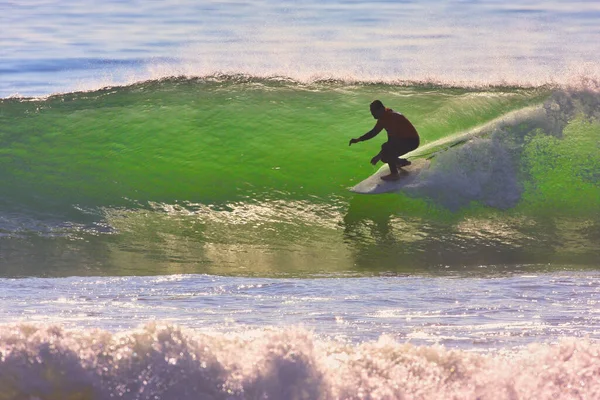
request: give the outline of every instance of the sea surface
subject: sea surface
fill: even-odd
[[[23,1],[0,1],[0,400],[67,399],[600,399],[600,3],[596,1],[224,1]],[[348,142],[374,127],[368,104],[375,99],[407,116],[421,134],[421,145],[408,158],[430,160],[414,181],[397,192],[380,195],[358,195],[348,189],[379,170],[368,163],[385,140],[385,135],[348,147]]]

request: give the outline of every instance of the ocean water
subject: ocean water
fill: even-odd
[[[273,1],[63,2],[49,0],[0,3],[0,399],[600,399],[600,4],[596,1],[333,1],[277,2]],[[421,133],[421,145],[409,158],[430,160],[429,167],[400,191],[383,195],[358,195],[347,190],[379,169],[368,164],[385,139],[384,133],[368,142],[347,147],[349,139],[366,133],[374,124],[367,107],[374,98],[406,115]]]

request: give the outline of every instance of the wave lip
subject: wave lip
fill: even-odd
[[[249,331],[229,334],[193,331],[166,324],[148,324],[136,330],[113,333],[96,330],[68,330],[55,326],[22,325],[0,326],[0,382],[5,398],[65,398],[182,399],[365,399],[438,398],[493,399],[531,398],[550,399],[595,398],[600,392],[600,344],[590,340],[565,339],[556,345],[538,344],[510,353],[476,353],[446,349],[440,346],[422,347],[399,343],[385,336],[376,341],[356,345],[318,338],[302,328]]]

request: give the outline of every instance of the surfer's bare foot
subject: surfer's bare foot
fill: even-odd
[[[398,174],[390,174],[388,175],[382,176],[381,179],[385,181],[395,181],[399,179],[400,177],[400,175]]]

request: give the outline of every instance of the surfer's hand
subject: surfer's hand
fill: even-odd
[[[354,138],[350,140],[349,145],[349,146],[356,143],[361,142],[359,141],[361,140],[357,139]]]
[[[378,154],[377,156],[373,157],[370,162],[371,164],[375,166],[380,160],[380,158]]]

